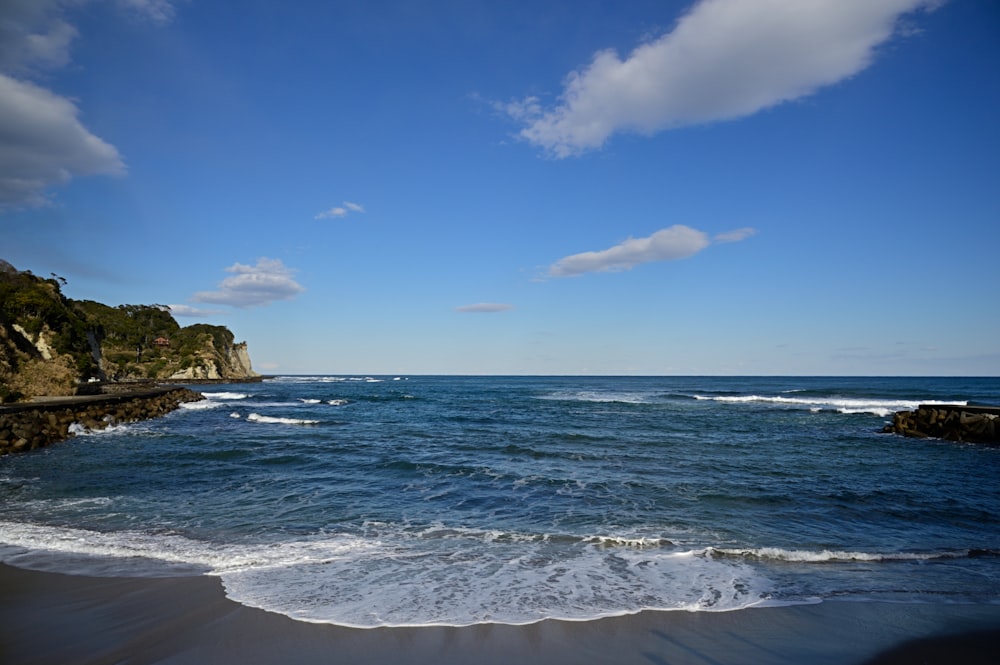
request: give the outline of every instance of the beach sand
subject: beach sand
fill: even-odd
[[[1000,605],[949,605],[840,602],[717,613],[650,612],[589,622],[546,621],[526,626],[487,625],[456,627],[354,629],[295,621],[284,616],[238,605],[226,598],[218,577],[158,578],[99,578],[30,571],[0,565],[0,661],[3,665],[140,664],[231,664],[394,663],[565,664],[609,663],[721,665],[907,663],[996,663],[1000,657]]]

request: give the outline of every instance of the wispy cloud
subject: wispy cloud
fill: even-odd
[[[607,249],[574,254],[558,260],[549,267],[547,274],[551,277],[569,277],[595,272],[617,272],[629,270],[641,264],[676,260],[691,257],[705,249],[712,243],[738,242],[755,234],[756,230],[749,227],[718,234],[711,241],[705,232],[683,225],[674,225],[642,238],[630,238]]]
[[[199,308],[184,304],[170,304],[167,307],[172,315],[178,317],[207,317],[216,316],[224,313],[224,310]]]
[[[80,33],[67,19],[65,9],[79,4],[69,0],[3,0],[0,4],[0,210],[45,205],[48,201],[47,190],[80,176],[101,175],[123,175],[126,170],[124,161],[115,147],[92,133],[80,122],[77,103],[31,81],[71,62],[71,45]],[[117,5],[158,22],[168,22],[173,16],[173,5],[166,0],[118,0]]]
[[[335,206],[325,211],[319,213],[313,218],[318,220],[323,219],[335,219],[345,217],[352,213],[366,213],[364,207],[360,204],[348,201],[344,201],[341,206]]]
[[[287,267],[280,260],[261,257],[254,266],[236,263],[225,270],[234,274],[224,279],[218,286],[218,290],[197,293],[190,299],[194,302],[219,304],[242,308],[268,305],[275,301],[291,299],[305,290],[293,277],[293,270]]]
[[[555,157],[563,158],[601,147],[616,132],[631,131],[650,135],[660,130],[738,118],[804,96],[856,74],[872,64],[877,47],[897,33],[913,33],[912,23],[900,24],[900,18],[918,10],[931,10],[942,4],[942,0],[867,0],[850,3],[843,0],[701,0],[666,34],[633,50],[623,61],[613,49],[596,52],[588,66],[567,76],[559,102],[548,109],[534,96],[502,106],[509,116],[525,125],[518,135]]]
[[[713,242],[718,243],[727,243],[738,242],[750,237],[757,233],[756,229],[749,227],[744,227],[742,228],[717,234],[713,238]]]
[[[592,272],[611,272],[628,270],[638,265],[652,262],[674,260],[689,257],[701,251],[710,244],[708,237],[704,232],[682,225],[675,225],[656,232],[645,238],[629,238],[619,244],[604,250],[584,252],[568,256],[557,261],[549,267],[548,274],[554,277],[576,276]]]
[[[493,313],[507,311],[514,309],[514,306],[510,304],[484,302],[456,307],[454,311],[464,313]]]
[[[168,23],[173,20],[175,14],[175,10],[172,2],[168,0],[117,0],[117,4],[124,9],[131,12],[140,17],[146,19],[159,23]]]

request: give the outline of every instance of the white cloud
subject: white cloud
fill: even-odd
[[[741,241],[756,234],[756,229],[748,227],[745,227],[731,231],[721,233],[714,236],[713,241],[717,243],[729,243]]]
[[[217,291],[198,292],[190,299],[195,302],[219,304],[242,308],[268,305],[275,301],[291,299],[305,290],[293,277],[293,270],[287,267],[279,260],[261,257],[254,267],[237,263],[225,270],[234,275],[226,278],[220,283]]]
[[[360,204],[348,201],[344,201],[342,205],[333,207],[328,210],[319,213],[313,218],[318,220],[323,219],[331,219],[342,218],[352,213],[365,213],[364,207]]]
[[[119,175],[125,172],[125,165],[116,149],[87,130],[78,120],[78,109],[72,102],[41,87],[0,74],[0,208],[27,205],[40,205],[46,202],[44,191],[53,185],[62,184],[76,176],[104,174]]]
[[[77,103],[29,80],[48,71],[65,66],[70,62],[70,46],[79,33],[66,19],[66,10],[86,5],[86,0],[1,0],[0,5],[0,209],[43,205],[47,202],[46,191],[79,176],[124,174],[126,168],[116,148],[90,132],[80,121]],[[158,22],[169,21],[173,15],[173,5],[167,0],[117,0],[118,6]]]
[[[63,0],[4,0],[0,5],[0,70],[10,73],[24,75],[65,66],[70,60],[70,44],[79,32],[62,17],[62,6],[66,4]]]
[[[499,303],[489,303],[486,302],[456,307],[454,311],[464,313],[491,313],[507,311],[514,309],[514,305]]]
[[[650,134],[666,129],[738,118],[815,92],[819,88],[839,82],[865,69],[873,60],[876,48],[895,34],[901,16],[922,9],[929,11],[942,4],[941,0],[701,0],[684,16],[670,33],[636,48],[624,61],[612,50],[597,51],[588,67],[569,75],[557,106],[545,110],[534,96],[506,105],[505,110],[514,119],[527,124],[519,135],[559,159],[600,147],[616,132],[629,131]]]
[[[219,315],[225,313],[221,310],[213,309],[207,309],[199,308],[184,304],[171,304],[166,307],[172,315],[178,317],[207,317]]]
[[[660,230],[645,238],[629,238],[623,242],[605,250],[580,253],[560,259],[549,267],[548,274],[554,277],[576,276],[592,272],[611,272],[628,270],[640,264],[686,258],[695,255],[710,245],[708,237],[704,232],[682,225],[675,225]]]

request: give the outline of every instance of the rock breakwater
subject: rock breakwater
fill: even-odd
[[[901,411],[894,414],[893,423],[888,425],[881,431],[919,438],[939,438],[952,441],[994,444],[1000,444],[1000,407],[952,405],[921,405],[914,411]]]
[[[186,388],[164,387],[119,394],[64,398],[0,407],[0,455],[37,449],[70,438],[78,428],[99,430],[114,424],[133,422],[157,417],[176,409],[183,403],[205,399],[201,394]]]

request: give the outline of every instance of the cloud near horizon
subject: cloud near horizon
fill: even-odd
[[[913,34],[899,26],[901,16],[920,10],[932,11],[946,0],[700,0],[666,35],[637,47],[623,61],[613,49],[598,51],[584,69],[569,73],[557,105],[546,109],[537,97],[516,100],[500,107],[512,118],[525,125],[518,135],[558,159],[601,148],[612,135],[625,130],[650,135],[662,130],[739,118],[807,95],[857,74],[873,62],[876,48],[897,33]]]
[[[74,0],[4,0],[0,5],[0,211],[48,204],[47,190],[65,184],[75,177],[95,175],[125,175],[125,162],[114,146],[91,133],[80,121],[77,103],[29,80],[71,63],[70,48],[79,33],[66,19],[66,11],[82,4]],[[173,6],[169,0],[116,0],[120,9],[159,23],[167,23],[173,16]]]
[[[493,313],[507,311],[514,309],[514,305],[501,303],[491,303],[486,302],[456,307],[454,311],[464,313]]]
[[[190,300],[194,302],[226,305],[239,308],[245,308],[268,305],[275,301],[291,299],[306,290],[293,279],[293,270],[285,266],[281,260],[261,257],[254,266],[236,263],[225,270],[233,275],[220,282],[218,291],[197,292]]]
[[[329,219],[342,218],[352,213],[365,213],[366,211],[362,205],[348,201],[344,201],[342,206],[336,206],[315,215],[314,219],[318,220],[323,219]]]
[[[547,274],[551,277],[571,277],[593,272],[619,272],[629,270],[641,264],[676,260],[690,257],[702,251],[712,243],[706,233],[684,225],[672,225],[643,238],[629,238],[619,244],[604,250],[579,253],[562,258],[551,265]],[[720,243],[740,241],[756,233],[754,229],[748,227],[714,236],[714,242]]]

